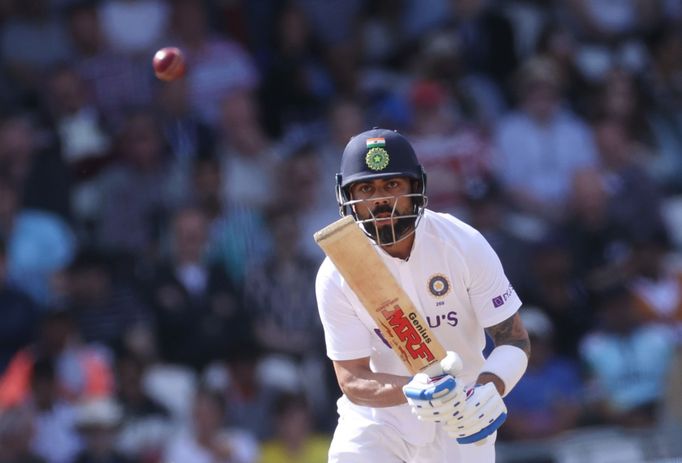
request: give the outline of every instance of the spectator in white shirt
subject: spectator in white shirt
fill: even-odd
[[[219,395],[205,390],[200,390],[195,399],[193,413],[193,426],[191,430],[180,434],[177,438],[172,440],[167,450],[164,461],[171,462],[216,463],[253,463],[257,460],[259,451],[256,440],[245,431],[237,429],[226,429],[221,426],[225,410],[224,402]]]
[[[592,134],[584,122],[561,107],[561,77],[555,64],[545,58],[535,56],[522,65],[518,74],[518,86],[519,98],[518,109],[503,118],[496,129],[496,171],[509,193],[513,203],[521,210],[546,219],[558,219],[568,196],[573,175],[579,168],[596,165],[596,155]]]

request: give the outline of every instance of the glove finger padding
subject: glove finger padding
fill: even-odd
[[[403,387],[403,392],[412,408],[412,412],[421,420],[438,422],[443,421],[452,415],[456,407],[461,406],[464,395],[463,387],[450,375],[446,375],[435,378],[430,378],[424,374],[417,374],[410,382]]]
[[[458,442],[463,443],[475,442],[486,437],[496,431],[505,421],[507,414],[507,409],[500,395],[492,382],[482,386],[478,386],[471,390],[460,413],[444,423],[444,427],[450,436],[457,438]]]

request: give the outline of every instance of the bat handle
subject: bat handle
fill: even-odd
[[[423,370],[421,372],[426,374],[430,377],[435,377],[447,374],[457,377],[463,368],[463,363],[459,355],[452,351],[447,351],[445,357],[437,361],[435,361]]]
[[[420,372],[427,375],[431,378],[442,376],[444,373],[439,361],[436,361]]]

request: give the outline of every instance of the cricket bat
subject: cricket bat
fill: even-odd
[[[434,335],[414,304],[385,265],[374,246],[351,216],[347,216],[314,233],[314,239],[331,260],[377,325],[382,335],[399,357],[412,375],[421,372],[433,377],[442,374],[440,362],[446,355],[446,351]]]

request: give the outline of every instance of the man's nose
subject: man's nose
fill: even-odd
[[[387,204],[390,202],[391,198],[387,195],[381,191],[377,191],[371,200],[376,205]]]

